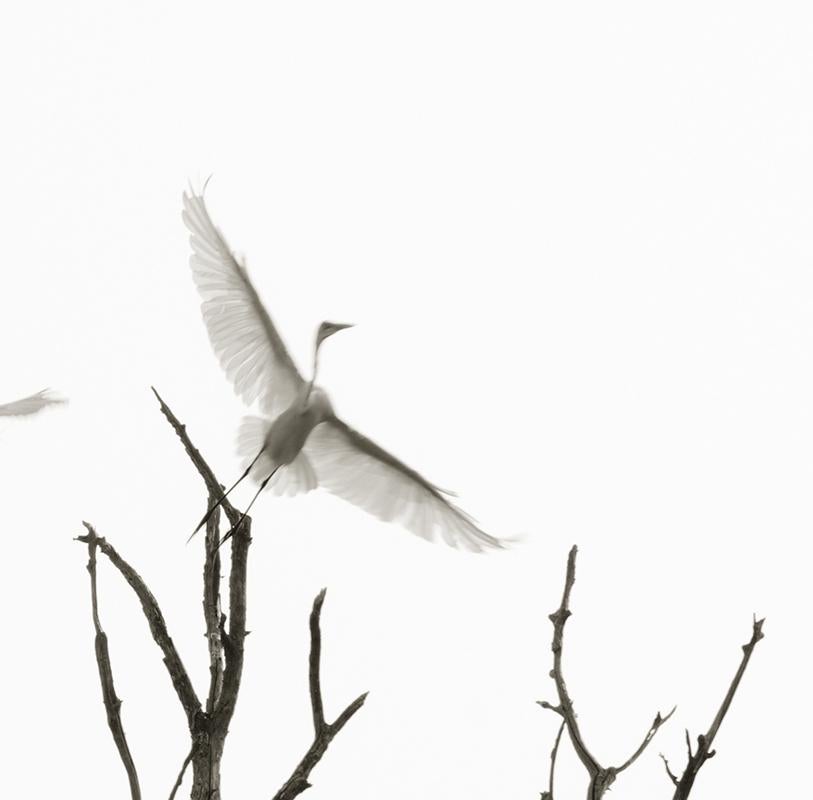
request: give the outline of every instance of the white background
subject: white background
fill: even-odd
[[[809,600],[813,409],[812,18],[807,3],[302,2],[260,4],[30,3],[7,12],[0,37],[4,121],[0,154],[2,402],[50,385],[70,396],[71,406],[0,428],[0,479],[3,501],[3,788],[12,797],[126,797],[126,780],[106,726],[93,652],[85,547],[72,541],[87,518],[138,568],[162,603],[170,629],[201,695],[207,680],[200,588],[201,544],[183,545],[206,503],[202,485],[148,389],[157,386],[225,483],[239,472],[232,445],[242,409],[210,351],[189,269],[179,201],[186,182],[215,173],[207,194],[211,213],[247,266],[297,361],[306,370],[314,328],[322,318],[358,323],[325,346],[321,379],[343,417],[446,488],[494,534],[528,536],[512,553],[477,557],[426,544],[321,492],[287,501],[266,496],[256,505],[245,677],[223,764],[223,798],[269,798],[288,775],[311,739],[306,677],[307,617],[312,597],[325,585],[323,688],[329,718],[364,689],[371,695],[313,773],[309,798],[521,800],[544,790],[557,719],[533,701],[552,698],[549,614],[559,604],[568,547],[581,546],[565,653],[566,674],[588,745],[604,764],[620,763],[635,749],[656,711],[679,707],[650,749],[612,789],[615,800],[672,796],[658,752],[682,768],[684,726],[697,735],[712,720],[750,634],[752,612],[767,616],[765,633],[692,797],[794,797],[808,784],[806,729],[811,709]],[[135,599],[104,561],[100,577],[101,606],[127,731],[146,798],[166,798],[188,747],[184,719]],[[582,797],[587,781],[568,744],[563,744],[557,798]]]

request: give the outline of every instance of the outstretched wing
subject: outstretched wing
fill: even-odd
[[[34,394],[11,403],[0,405],[0,416],[21,416],[34,414],[49,406],[63,404],[68,401],[63,398],[59,397],[51,393],[50,389],[45,389]]]
[[[272,417],[292,403],[303,386],[304,382],[249,279],[245,268],[237,262],[224,239],[212,222],[205,205],[203,195],[192,191],[183,195],[183,220],[190,233],[191,255],[190,264],[195,282],[203,300],[202,311],[210,340],[221,365],[234,386],[236,392],[248,405],[259,399],[261,408]]]
[[[486,549],[504,547],[501,541],[483,532],[468,515],[445,498],[440,490],[393,456],[336,417],[331,416],[312,431],[304,447],[315,472],[320,486],[385,521],[397,522],[413,533],[431,541],[441,538],[449,545],[479,552]]]

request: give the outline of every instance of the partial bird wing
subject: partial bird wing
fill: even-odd
[[[64,398],[59,397],[51,393],[51,390],[45,389],[22,399],[6,404],[0,405],[0,416],[22,416],[34,414],[49,406],[63,404],[67,402]]]
[[[190,233],[191,255],[190,264],[195,282],[203,300],[202,312],[211,343],[222,367],[233,384],[237,394],[249,405],[258,399],[263,410],[271,416],[278,414],[293,402],[305,384],[248,277],[245,267],[238,263],[222,236],[210,219],[203,196],[192,191],[183,195],[183,220]]]
[[[386,451],[336,417],[332,416],[314,428],[304,447],[315,472],[320,486],[385,521],[396,521],[413,533],[431,541],[441,538],[449,545],[479,552],[486,549],[504,547],[501,541],[483,532],[468,515],[445,498],[440,490]]]

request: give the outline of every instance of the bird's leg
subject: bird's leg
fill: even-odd
[[[187,544],[195,535],[207,522],[211,516],[227,497],[231,492],[241,481],[247,477],[251,470],[265,450],[264,446],[236,482],[228,489],[206,513],[193,532],[188,539]]]
[[[219,547],[226,541],[236,532],[251,509],[254,503],[260,494],[279,469],[280,465],[277,465],[267,477],[263,480],[249,505],[243,513],[236,525],[233,526],[224,536],[221,540],[218,546]]]

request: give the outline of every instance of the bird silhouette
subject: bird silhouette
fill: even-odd
[[[53,394],[50,389],[45,389],[21,399],[8,403],[0,405],[0,416],[29,416],[35,414],[47,407],[68,403],[66,399]]]
[[[441,540],[449,545],[477,552],[504,546],[504,542],[482,531],[472,518],[446,498],[452,493],[442,490],[337,417],[325,391],[315,384],[320,350],[326,339],[351,325],[322,321],[314,340],[312,380],[306,381],[300,374],[250,280],[244,265],[239,263],[209,216],[204,200],[205,185],[199,194],[191,189],[183,195],[183,220],[190,233],[192,275],[202,299],[202,313],[212,347],[236,392],[248,406],[258,401],[262,416],[245,416],[237,434],[237,451],[246,470],[202,519],[193,536],[205,523],[220,503],[248,475],[260,486],[240,521],[224,536],[223,542],[234,532],[264,488],[278,495],[295,495],[321,487],[382,520],[396,523],[428,541]]]

